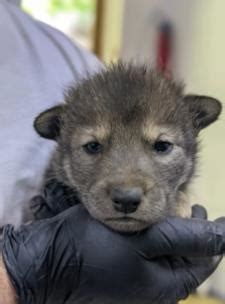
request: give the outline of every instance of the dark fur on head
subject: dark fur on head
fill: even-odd
[[[154,70],[145,67],[119,63],[84,81],[77,87],[71,87],[67,93],[64,105],[53,108],[39,115],[35,122],[35,128],[40,135],[47,138],[57,140],[58,146],[50,167],[50,176],[65,184],[78,193],[83,203],[92,216],[114,229],[122,231],[135,231],[143,229],[155,222],[169,215],[189,216],[190,207],[185,197],[188,185],[194,173],[196,163],[197,143],[197,136],[200,130],[206,127],[217,119],[221,111],[221,104],[216,99],[204,96],[184,95],[182,86],[173,81],[166,78]],[[90,153],[90,142],[92,148],[97,149],[97,153]],[[127,207],[122,206],[123,202]]]

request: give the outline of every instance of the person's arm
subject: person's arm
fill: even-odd
[[[16,298],[15,291],[10,281],[7,273],[1,256],[0,257],[0,304],[16,304]]]

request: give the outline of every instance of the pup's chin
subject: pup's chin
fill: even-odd
[[[84,206],[91,216],[92,217],[100,222],[106,226],[116,231],[121,232],[128,233],[137,232],[143,230],[147,228],[154,223],[152,222],[140,219],[136,219],[135,217],[127,216],[120,216],[104,217],[107,216],[107,212],[105,210],[105,214],[99,210],[97,213],[96,209],[92,208],[94,204],[90,204],[88,205],[83,203]],[[87,201],[87,199],[83,201]]]
[[[136,232],[143,230],[149,227],[150,225],[150,223],[130,218],[111,218],[113,219],[108,219],[102,220],[103,223],[110,228],[119,232],[129,233]]]

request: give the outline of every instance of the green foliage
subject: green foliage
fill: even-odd
[[[49,0],[49,13],[54,14],[56,14],[63,11],[65,12],[72,11],[78,11],[82,13],[89,13],[94,11],[95,9],[95,0]]]

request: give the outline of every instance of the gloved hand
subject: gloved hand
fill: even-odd
[[[74,190],[63,184],[58,182],[56,179],[50,179],[45,185],[43,189],[43,195],[38,195],[34,197],[30,202],[30,206],[31,212],[35,220],[38,220],[52,217],[79,203],[80,203],[78,196]]]
[[[79,204],[53,218],[36,222],[30,225],[24,226],[17,232],[10,226],[5,227],[2,253],[5,265],[19,298],[19,304],[70,304],[74,303],[85,304],[128,304],[151,303],[164,304],[175,303],[179,300],[184,298],[204,281],[215,269],[221,259],[214,256],[223,254],[225,250],[225,222],[210,222],[204,219],[185,219],[171,218],[155,225],[145,231],[131,235],[122,235],[111,230],[89,216],[86,210]],[[199,207],[195,209],[195,213],[204,214],[204,210]]]

